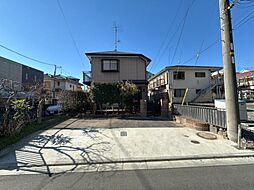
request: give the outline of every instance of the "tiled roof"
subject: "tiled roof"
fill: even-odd
[[[237,73],[237,77],[248,76],[254,75],[254,71],[246,71],[248,72]]]

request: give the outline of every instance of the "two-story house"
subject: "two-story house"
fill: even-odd
[[[188,88],[188,92],[186,94],[186,102],[212,102],[212,95],[211,91],[217,84],[211,80],[211,72],[217,71],[221,69],[221,67],[201,66],[194,66],[176,65],[174,66],[170,66],[165,68],[155,75],[149,79],[148,91],[149,97],[153,99],[168,98],[171,102],[176,103],[181,103],[185,94],[185,93]]]
[[[63,75],[56,75],[54,78],[54,76],[49,74],[45,74],[44,77],[44,87],[47,92],[49,95],[46,100],[46,104],[51,104],[52,101],[54,88],[55,88],[56,98],[57,101],[59,97],[59,96],[63,90],[64,91],[68,90],[71,91],[81,91],[83,85],[80,83],[78,78],[62,76]]]
[[[244,70],[236,74],[238,87],[238,90],[240,94],[240,98],[249,100],[254,99],[254,71],[248,70]]]
[[[128,81],[132,82],[136,84],[142,93],[142,98],[145,99],[147,98],[147,85],[148,83],[147,78],[147,74],[146,69],[151,61],[149,58],[142,54],[136,53],[125,52],[115,51],[108,51],[104,52],[98,52],[86,53],[86,55],[90,61],[91,67],[91,74],[90,78],[84,73],[84,84],[89,85],[92,83],[115,83],[124,81]]]

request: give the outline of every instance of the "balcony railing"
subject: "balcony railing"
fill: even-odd
[[[91,79],[90,72],[83,72],[83,83],[90,86],[92,81]]]

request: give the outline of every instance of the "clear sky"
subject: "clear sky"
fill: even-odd
[[[192,0],[59,0],[67,22],[66,23],[56,0],[0,0],[0,44],[30,57],[46,62],[62,66],[64,75],[70,75],[81,78],[83,70],[90,70],[90,65],[88,60],[84,54],[86,52],[103,51],[109,51],[114,49],[114,35],[112,27],[115,21],[119,27],[119,38],[121,42],[119,45],[119,51],[124,51],[141,53],[147,56],[153,60],[147,69],[155,73],[162,69],[166,66],[178,64],[195,65],[205,65],[222,66],[221,49],[221,44],[217,43],[200,55],[198,60],[194,58],[187,62],[185,61],[196,56],[200,49],[204,49],[220,38],[219,19],[219,0],[196,0],[190,8],[183,28],[183,18]],[[254,19],[252,18],[235,30],[234,35],[237,69],[240,70],[245,68],[254,69]],[[245,3],[240,0],[241,3],[234,7],[232,11],[233,23],[235,27],[242,19],[242,23],[254,15],[254,2],[249,2]],[[34,62],[6,50],[0,47],[0,55],[2,56],[39,69],[47,73],[53,73],[53,67]],[[73,43],[72,36],[76,44]],[[59,69],[58,74],[62,71]]]

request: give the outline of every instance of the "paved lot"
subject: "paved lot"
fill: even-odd
[[[235,148],[236,144],[224,139],[208,140],[198,137],[195,130],[187,128],[173,122],[165,121],[126,119],[71,119],[58,125],[51,129],[37,133],[21,141],[5,156],[0,158],[0,174],[6,174],[4,171],[8,170],[15,173],[17,168],[24,170],[30,170],[38,172],[33,168],[40,168],[39,173],[45,173],[50,172],[50,167],[57,166],[70,166],[67,170],[73,170],[73,165],[82,164],[111,163],[125,161],[132,161],[139,162],[148,160],[164,159],[173,158],[173,159],[198,157],[203,156],[212,156],[229,154],[252,153],[250,150],[239,150]],[[90,170],[90,168],[85,169]]]

